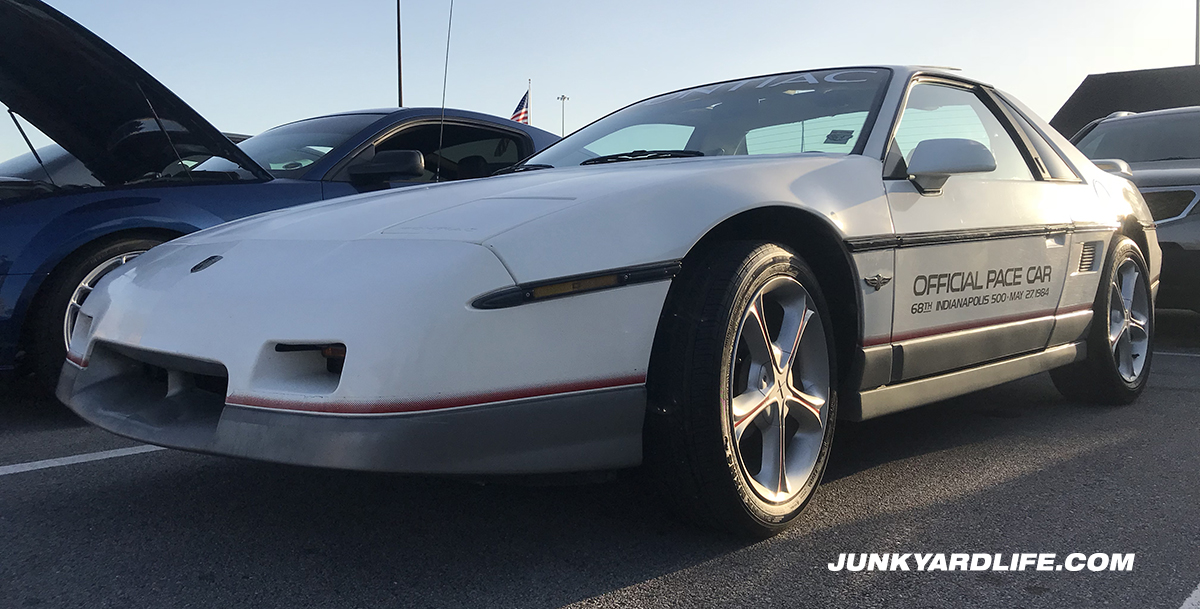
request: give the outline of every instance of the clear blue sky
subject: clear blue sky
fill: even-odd
[[[557,133],[560,127],[559,94],[567,94],[566,127],[568,132],[623,105],[660,92],[713,81],[786,70],[869,63],[949,65],[1014,94],[1048,119],[1087,74],[1193,63],[1196,3],[1192,0],[1016,0],[983,2],[976,0],[844,0],[829,2],[786,0],[612,0],[583,2],[575,0],[456,0],[446,104],[507,117],[533,79],[533,124]],[[251,134],[290,120],[350,109],[389,106],[396,104],[395,0],[291,1],[260,0],[176,2],[157,0],[50,0],[50,4],[107,40],[164,83],[220,129]],[[440,104],[449,0],[403,0],[405,103],[410,106]],[[0,160],[21,153],[25,147],[10,123],[0,126]]]

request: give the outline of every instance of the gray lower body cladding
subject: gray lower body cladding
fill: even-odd
[[[148,443],[197,452],[233,456],[273,462],[341,469],[434,474],[521,474],[615,469],[639,465],[642,457],[642,428],[646,403],[645,386],[622,387],[432,411],[369,415],[330,414],[228,404],[218,383],[193,381],[173,388],[164,378],[157,380],[136,369],[115,373],[94,356],[87,367],[65,363],[57,394],[83,419],[114,433]]]

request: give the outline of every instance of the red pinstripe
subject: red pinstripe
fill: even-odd
[[[645,374],[625,377],[579,381],[545,386],[518,388],[486,393],[434,398],[415,401],[331,402],[300,402],[278,399],[232,395],[226,399],[226,404],[314,412],[344,414],[375,414],[416,412],[486,404],[510,400],[552,396],[590,390],[613,388],[645,383]]]

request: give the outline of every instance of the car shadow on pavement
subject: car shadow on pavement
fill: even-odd
[[[13,432],[36,431],[65,428],[85,427],[86,423],[42,388],[32,375],[0,380],[0,432]]]
[[[901,460],[924,454],[991,440],[1010,432],[1015,419],[1049,419],[1068,411],[1088,412],[1096,407],[1071,403],[1060,396],[1046,373],[1036,376],[880,418],[858,423],[838,421],[830,462],[823,480],[827,483],[885,463]]]
[[[1048,373],[1038,375],[929,405],[861,423],[838,422],[829,466],[823,480],[827,483],[879,465],[933,452],[995,439],[1032,424],[1045,425],[1070,424],[1071,417],[1092,417],[1117,408],[1070,402],[1061,396],[1053,386]],[[1182,310],[1162,310],[1156,317],[1157,350],[1200,348],[1200,314]],[[1151,386],[1170,386],[1175,364],[1156,357],[1149,382]]]
[[[1158,349],[1175,349],[1200,348],[1200,314],[1189,310],[1171,310],[1164,309],[1156,311],[1156,345]]]
[[[303,606],[556,607],[656,577],[746,547],[747,542],[699,532],[668,517],[644,494],[640,480],[628,474],[606,483],[554,487],[472,483],[459,480],[319,470],[173,452],[57,470],[53,484],[28,476],[19,503],[12,492],[0,499],[0,538],[10,538],[4,521],[43,533],[27,544],[9,543],[0,564],[0,580],[19,582],[42,578],[28,571],[66,560],[89,568],[57,570],[53,590],[94,589],[95,581],[107,581],[97,598],[141,598],[154,607],[187,597],[203,606],[299,607]],[[56,607],[44,590],[17,591]]]

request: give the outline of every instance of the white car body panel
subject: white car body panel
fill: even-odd
[[[700,238],[720,222],[747,210],[773,206],[799,207],[823,219],[843,235],[878,234],[892,230],[886,199],[877,178],[881,168],[878,161],[854,156],[782,155],[771,157],[687,159],[631,167],[609,166],[562,169],[562,173],[583,173],[598,169],[596,180],[603,180],[606,172],[622,170],[646,180],[647,186],[592,197],[589,201],[517,227],[485,242],[505,261],[519,283],[597,270],[682,258]],[[834,191],[827,186],[834,183],[845,186]],[[577,254],[562,257],[561,252]]]
[[[356,196],[256,216],[193,234],[154,249],[103,280],[85,303],[59,389],[60,397],[86,418],[119,433],[167,446],[310,465],[395,471],[467,473],[562,471],[630,466],[639,463],[649,364],[674,273],[711,236],[746,213],[781,213],[831,239],[822,246],[849,267],[829,305],[844,313],[841,414],[850,419],[869,418],[1074,361],[1084,354],[1078,342],[1087,330],[1101,267],[1081,268],[1087,247],[1101,258],[1124,220],[1150,218],[1142,199],[1127,181],[1100,171],[1051,131],[1043,134],[1083,179],[1076,181],[988,181],[953,175],[938,195],[920,193],[908,179],[883,179],[883,157],[910,81],[930,70],[892,67],[893,75],[861,154],[806,153],[646,160],[545,170]],[[224,402],[200,405],[192,390],[206,377],[222,377]],[[540,300],[533,294],[550,283],[570,292],[597,278],[610,282],[600,289]],[[166,380],[134,387],[127,380],[142,363],[168,370]],[[333,373],[318,349],[344,345],[344,369]],[[948,284],[932,291],[918,286],[940,275]],[[653,267],[663,274],[630,281],[638,271]],[[1157,245],[1145,254],[1157,279]],[[988,273],[1008,270],[1004,281],[988,283]],[[1050,128],[1014,101],[1041,131]],[[499,293],[516,299],[483,306]]]
[[[468,306],[475,296],[512,281],[494,255],[478,245],[446,241],[360,240],[348,242],[253,241],[176,246],[158,249],[143,262],[116,277],[85,314],[94,318],[88,339],[222,363],[228,370],[228,402],[249,406],[285,404],[288,409],[305,410],[310,403],[344,414],[392,413],[490,402],[496,395],[519,394],[543,388],[594,382],[610,386],[635,385],[645,381],[651,341],[668,284],[661,282],[587,295],[582,301],[555,300],[495,311],[481,311]],[[330,381],[306,367],[291,377],[277,360],[304,355],[274,352],[276,343],[346,343],[348,364],[340,379]],[[186,262],[203,260],[215,254],[247,263],[217,264],[201,273],[189,273]],[[415,281],[431,286],[418,294],[388,289]],[[310,274],[332,279],[315,292],[305,282]],[[107,310],[112,300],[137,304]],[[410,387],[401,400],[394,399],[396,387]]]

